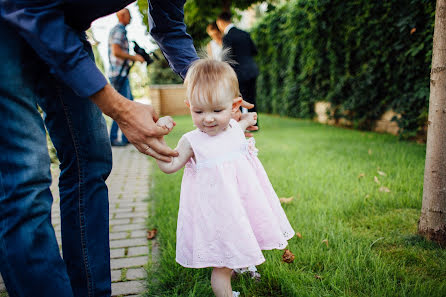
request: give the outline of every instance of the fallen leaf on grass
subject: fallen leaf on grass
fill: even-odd
[[[328,248],[328,239],[325,239],[321,242],[324,243],[325,243],[325,244]]]
[[[361,173],[358,175],[358,179],[360,179],[364,177],[365,177],[365,173]]]
[[[298,238],[302,238],[302,236],[300,232],[297,232],[296,235]]]
[[[388,175],[384,172],[377,170],[379,171],[377,171],[379,175],[384,176]]]
[[[376,176],[374,176],[374,182],[378,184],[380,184],[380,182]]]
[[[379,188],[379,191],[382,192],[390,193],[391,192],[389,188],[383,186]]]
[[[287,263],[292,263],[294,261],[295,257],[295,256],[290,250],[286,249],[285,248],[284,254],[282,256],[282,260]]]
[[[315,278],[319,280],[322,280],[322,277],[318,275],[314,275]]]
[[[291,202],[294,198],[295,197],[291,197],[287,198],[279,198],[280,202],[283,203],[287,204]]]
[[[372,155],[372,150],[370,148],[368,151],[369,156],[370,155]]]
[[[151,229],[153,230],[147,230],[147,239],[150,240],[154,239],[157,233],[157,229],[155,228]]]

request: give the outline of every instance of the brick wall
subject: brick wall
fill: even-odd
[[[188,108],[184,102],[186,98],[186,88],[181,84],[176,85],[151,85],[149,88],[149,96],[152,102],[152,104],[156,112],[161,115],[186,115],[190,113]]]

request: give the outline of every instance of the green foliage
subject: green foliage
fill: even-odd
[[[302,238],[293,237],[287,246],[296,256],[293,263],[288,264],[281,261],[282,250],[263,251],[266,262],[257,267],[262,277],[259,283],[246,276],[238,277],[232,280],[233,289],[241,292],[241,296],[272,296],[279,297],[302,296],[393,296],[420,297],[443,296],[446,289],[446,251],[416,235],[422,196],[425,146],[411,142],[399,141],[395,136],[333,127],[306,121],[260,114],[262,131],[255,135],[260,159],[279,197],[294,197],[292,203],[282,205],[294,230],[302,234]],[[182,172],[166,175],[156,168],[153,172],[153,185],[150,200],[151,209],[148,228],[158,228],[159,256],[155,259],[158,263],[149,262],[148,288],[147,296],[212,296],[210,281],[211,269],[191,269],[182,267],[175,262],[175,236]],[[189,117],[175,117],[176,127],[166,138],[168,145],[173,148],[185,132],[194,128]],[[380,191],[381,186],[389,188],[390,192]],[[374,175],[379,178],[380,184],[374,182]],[[379,175],[378,170],[387,175]],[[323,241],[328,239],[328,247]]]
[[[238,16],[236,10],[242,10],[246,9],[252,5],[264,1],[258,0],[187,0],[184,7],[185,17],[185,22],[187,26],[187,31],[193,38],[195,47],[198,49],[204,46],[210,39],[206,33],[206,28],[208,24],[216,20],[217,16],[223,11],[229,9],[236,19]],[[148,28],[147,10],[148,6],[147,0],[138,0],[137,3],[144,22]],[[280,2],[280,0],[269,0],[268,3],[273,3]]]
[[[332,103],[335,118],[344,117],[351,121],[356,128],[371,129],[373,121],[379,118],[387,109],[393,109],[403,117],[396,119],[404,137],[412,137],[423,128],[427,115],[429,91],[429,75],[431,59],[435,5],[434,1],[426,0],[369,1],[365,0],[346,1],[338,0],[294,0],[268,13],[253,30],[252,35],[259,49],[258,62],[260,73],[258,80],[258,104],[261,111],[289,116],[310,118],[314,116],[313,106],[316,101],[327,101]]]
[[[149,84],[181,84],[183,81],[180,76],[173,71],[169,66],[167,61],[164,57],[160,49],[156,49],[155,53],[160,59],[158,60],[154,59],[154,62],[148,66],[148,76]]]

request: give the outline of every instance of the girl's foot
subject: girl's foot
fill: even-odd
[[[233,295],[233,297],[239,297],[240,296],[240,292],[232,291]]]
[[[260,281],[261,276],[260,273],[257,272],[256,266],[248,266],[250,267],[242,268],[238,268],[233,270],[232,274],[232,278],[236,278],[239,274],[248,273],[251,277],[253,279],[257,281]]]

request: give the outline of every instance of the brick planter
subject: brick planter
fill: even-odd
[[[151,100],[153,106],[156,112],[161,115],[186,115],[190,113],[188,108],[184,102],[186,98],[186,91],[185,87],[181,84],[172,84],[168,85],[149,85],[149,96]]]
[[[400,116],[393,111],[389,110],[382,115],[381,118],[374,123],[373,131],[385,133],[389,133],[394,135],[398,135],[399,128],[396,122],[392,121],[392,118],[395,116],[399,117]],[[351,123],[347,120],[342,118],[337,121],[328,118],[327,112],[329,112],[331,105],[329,102],[321,102],[323,101],[315,103],[316,121],[326,124],[333,125],[338,124],[342,126],[351,126]]]

